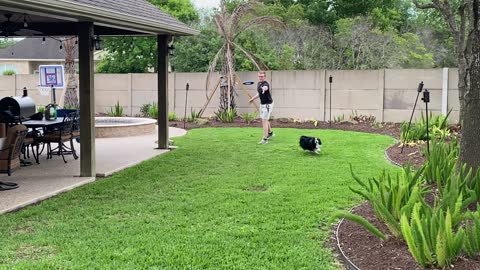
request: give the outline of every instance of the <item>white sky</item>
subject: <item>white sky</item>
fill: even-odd
[[[219,6],[219,4],[220,0],[191,0],[195,7],[200,8],[214,8]]]

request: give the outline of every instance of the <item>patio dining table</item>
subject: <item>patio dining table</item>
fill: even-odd
[[[47,128],[62,124],[63,120],[63,117],[58,117],[60,118],[50,120],[46,120],[44,117],[42,120],[30,120],[24,121],[21,123],[27,127],[28,128],[30,128],[34,131],[32,132],[33,136],[34,142],[36,142],[38,133],[35,131],[38,129],[42,129],[45,131],[46,127]],[[39,164],[39,157],[34,154],[36,153],[33,153],[34,158],[37,164]],[[33,147],[32,150],[33,152]]]
[[[41,120],[28,120],[21,123],[27,127],[27,128],[31,128],[33,129],[50,127],[56,125],[61,124],[63,120],[63,118],[59,118],[52,120],[46,120],[45,118]]]

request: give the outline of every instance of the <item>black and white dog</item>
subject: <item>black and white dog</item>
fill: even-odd
[[[312,152],[319,153],[321,150],[321,140],[318,138],[307,136],[301,136],[299,142],[302,149],[312,151]]]

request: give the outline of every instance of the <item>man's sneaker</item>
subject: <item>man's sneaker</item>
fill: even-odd
[[[267,144],[268,143],[268,139],[263,139],[257,144]]]
[[[275,133],[272,132],[274,131],[270,132],[269,131],[267,138],[271,138],[271,137],[275,136]]]

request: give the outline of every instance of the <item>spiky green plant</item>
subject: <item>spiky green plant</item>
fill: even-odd
[[[176,121],[177,119],[176,113],[174,112],[169,112],[168,116],[168,120],[171,121]]]
[[[237,114],[236,110],[232,109],[227,109],[229,110],[221,111],[220,110],[215,113],[219,119],[221,121],[225,123],[230,123],[234,122],[235,118]]]
[[[405,143],[416,142],[420,140],[427,140],[427,123],[426,118],[422,112],[419,120],[409,126],[407,122],[403,122],[401,126],[401,133],[400,137],[401,141]],[[429,138],[435,137],[438,138],[444,138],[449,137],[450,133],[448,129],[448,118],[452,110],[450,110],[445,116],[441,115],[434,115],[430,111],[428,125]]]
[[[186,119],[188,123],[189,122],[193,122],[199,118],[200,118],[200,114],[201,113],[197,112],[191,108],[190,117],[189,117]]]
[[[384,172],[378,179],[369,177],[368,181],[363,181],[356,176],[351,168],[352,175],[356,182],[360,185],[360,189],[349,187],[353,192],[358,194],[367,200],[371,203],[376,215],[384,222],[394,237],[401,239],[402,235],[399,222],[401,217],[405,212],[408,216],[416,202],[421,202],[424,204],[423,196],[430,191],[424,184],[424,180],[422,176],[422,169],[412,173],[410,166],[403,168],[402,172],[394,177]]]
[[[149,105],[148,112],[148,116],[151,118],[157,119],[158,117],[158,110],[159,112],[158,104],[155,102],[154,101],[151,105],[150,107]]]
[[[375,235],[383,240],[387,239],[386,238],[385,234],[384,234],[377,228],[364,218],[358,215],[350,213],[344,212],[337,212],[334,216],[334,218],[344,218],[346,219],[354,222],[361,225],[363,227],[368,231]]]
[[[418,263],[425,267],[428,266],[436,266],[443,267],[450,264],[460,255],[465,237],[465,232],[463,228],[456,228],[453,223],[450,209],[444,210],[440,208],[433,210],[430,206],[420,203],[416,203],[413,209],[410,220],[404,212],[401,218],[401,230],[404,238],[412,255]]]
[[[245,113],[241,114],[242,119],[247,123],[251,123],[257,118],[257,114],[255,111],[251,113]]]
[[[124,108],[119,103],[119,101],[117,101],[116,105],[114,107],[110,107],[110,108],[107,112],[108,115],[112,117],[120,117],[124,115],[123,112]]]
[[[425,163],[424,168],[425,177],[428,183],[436,183],[438,187],[443,186],[445,181],[449,178],[455,173],[458,157],[459,152],[458,141],[456,138],[452,138],[451,142],[449,144],[443,140],[432,140],[430,147],[430,152],[427,151],[426,146],[423,150],[423,152],[426,157],[427,162]]]
[[[468,214],[468,219],[465,223],[465,232],[466,238],[465,236],[464,251],[469,255],[467,256],[473,257],[477,256],[480,252],[480,205],[477,205],[477,211]]]

